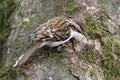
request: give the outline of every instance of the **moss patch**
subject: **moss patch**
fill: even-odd
[[[97,59],[96,55],[93,53],[87,53],[86,57],[88,61],[88,62],[93,63],[95,63]]]
[[[100,37],[104,37],[110,34],[107,32],[107,28],[103,25],[102,24],[98,24],[90,15],[87,15],[86,18],[87,27],[85,32],[88,37],[93,39],[94,38],[97,36]]]
[[[118,56],[120,56],[120,41],[117,40],[114,36],[109,34],[107,37],[103,38],[102,37],[103,46],[102,44],[103,48],[103,52],[105,56],[105,59],[103,61],[103,70],[105,77],[106,80],[119,80],[120,78],[120,65],[118,61],[116,61],[115,57],[112,55],[114,54]],[[103,16],[102,20],[103,19],[102,23],[105,25],[106,25],[108,24],[104,23],[107,19],[107,18],[111,19],[110,18],[107,14],[106,16]]]
[[[9,29],[10,24],[13,19],[13,15],[12,17],[13,11],[17,8],[17,4],[13,1],[15,0],[5,0],[1,2],[0,5],[0,66],[1,64],[0,69],[0,80],[13,80],[13,77],[15,77],[15,75],[13,71],[12,66],[11,64],[7,63],[3,62],[5,63],[1,62],[2,56],[1,51],[2,53],[3,46],[6,41],[8,37],[10,32],[10,27]]]
[[[120,64],[114,60],[111,60],[110,58],[108,59],[103,61],[104,64],[103,69],[103,70],[105,77],[106,80],[119,80],[120,78]]]
[[[92,39],[91,38],[93,39],[97,37],[101,38],[102,42],[102,46],[104,55],[105,57],[103,61],[102,60],[103,65],[102,63],[102,69],[106,80],[119,80],[120,78],[120,65],[118,61],[117,61],[113,55],[116,54],[114,55],[120,56],[120,41],[119,41],[108,32],[106,21],[111,18],[109,17],[110,16],[106,14],[108,13],[103,13],[101,16],[101,21],[99,23],[93,19],[90,15],[87,15],[86,18],[87,27],[85,32],[88,37],[88,38]],[[97,55],[92,55],[95,53],[90,52],[93,54],[86,54],[87,60],[87,61],[91,63],[95,63],[96,61],[95,56]],[[88,52],[84,52],[83,56],[86,53]],[[102,3],[103,7],[105,6]]]
[[[0,80],[15,80],[15,78],[19,75],[26,75],[24,73],[24,69],[20,68],[21,67],[17,68],[14,68],[13,65],[7,62],[3,62],[5,63],[2,63],[2,67],[0,69]]]
[[[66,56],[65,52],[61,51],[54,50],[56,51],[50,51],[52,52],[50,56],[51,61],[55,63],[59,63],[63,62],[62,59],[63,61]]]
[[[103,0],[98,0],[99,6],[100,8],[105,9],[105,1]]]
[[[119,56],[120,56],[120,41],[118,40],[113,36],[109,36],[108,38],[107,36],[107,40],[102,39],[103,43],[103,47],[105,55],[106,54],[113,54],[113,53]]]
[[[10,24],[13,19],[13,16],[11,16],[13,12],[17,5],[15,4],[14,0],[5,0],[1,3],[0,4],[0,56],[3,54],[1,54],[3,47],[4,43],[5,43],[10,32],[10,27],[9,29]],[[0,59],[1,59],[1,58],[0,57]]]
[[[115,55],[120,56],[120,43],[115,37],[111,36],[110,36],[106,39],[108,40],[103,40],[103,44],[104,54],[106,58],[103,62],[103,69],[105,76],[106,80],[119,80],[120,78],[120,66],[119,62],[117,62],[113,56],[113,54],[117,54]]]
[[[56,16],[62,13],[63,15],[63,13],[68,15],[72,15],[76,14],[80,12],[80,8],[74,1],[71,1],[67,2],[55,4],[55,10]]]
[[[93,50],[84,50],[78,55],[80,60],[81,59],[87,60],[87,62],[89,62],[91,64],[95,63],[97,59],[96,55],[94,54]]]
[[[8,63],[4,63],[1,69],[0,70],[0,80],[14,80],[15,76],[16,78],[16,73],[12,67],[12,65]]]
[[[117,54],[115,55],[120,56],[120,42],[112,36],[109,36],[109,40],[108,38],[107,41],[104,41],[103,39],[103,52],[105,57],[103,61],[102,62],[102,68],[105,78],[105,80],[119,80],[120,78],[120,65],[118,61],[114,58],[113,54]],[[96,56],[98,55],[95,55],[93,51],[91,52],[86,52],[88,51],[85,52],[81,55],[84,55],[86,59],[89,63],[94,63],[95,65],[97,58]]]

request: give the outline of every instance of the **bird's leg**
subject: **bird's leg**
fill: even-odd
[[[68,45],[64,44],[61,44],[63,45],[58,46],[57,50],[60,51],[65,47]]]
[[[77,40],[76,41],[77,43],[75,45],[75,50],[76,52],[80,52],[80,51],[87,43],[87,38],[82,34],[78,32],[71,29],[70,32],[71,30],[71,37]]]
[[[72,44],[72,48],[75,53],[75,49],[74,40],[72,39],[70,40]]]
[[[60,50],[64,47],[62,46],[58,46],[57,50],[60,51],[62,51]]]

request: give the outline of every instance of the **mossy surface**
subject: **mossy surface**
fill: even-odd
[[[113,53],[117,55],[118,56],[120,56],[120,41],[118,40],[113,36],[108,36],[107,40],[104,40],[103,38],[103,45],[104,53],[108,54],[112,54]]]
[[[55,63],[65,63],[63,62],[64,58],[68,55],[64,53],[66,52],[60,51],[55,50],[50,52],[53,52],[49,54],[52,54],[50,56],[50,60]]]
[[[0,68],[0,80],[15,80],[15,79],[17,76],[23,74],[21,75],[25,75],[23,71],[25,70],[20,67],[18,68],[13,68],[12,64],[5,62],[3,63],[2,64],[2,68]]]
[[[4,63],[2,67],[1,69],[0,67],[0,80],[14,80],[15,76],[16,78],[16,73],[12,67],[12,65],[8,63]]]
[[[115,37],[111,36],[110,36],[106,39],[108,40],[103,40],[103,46],[105,58],[103,61],[104,65],[103,63],[103,69],[105,76],[106,80],[119,80],[120,78],[120,65],[118,61],[114,58],[113,54],[118,55],[116,56],[120,56],[120,43]]]
[[[103,0],[98,0],[99,6],[100,8],[105,9],[105,1]]]
[[[120,78],[120,65],[114,58],[112,54],[114,53],[119,56],[120,56],[120,42],[115,38],[111,35],[109,33],[106,26],[106,23],[103,23],[110,17],[107,14],[107,13],[103,14],[102,13],[101,19],[101,23],[99,23],[96,21],[89,15],[86,16],[86,21],[87,25],[86,30],[85,32],[88,38],[93,39],[97,37],[98,39],[98,37],[102,39],[103,45],[102,44],[103,50],[103,52],[105,56],[105,59],[103,60],[103,64],[102,68],[105,75],[106,80],[119,80]],[[16,42],[12,45],[10,53],[12,54],[8,55],[10,59],[7,60],[9,60],[13,61],[13,60],[10,60],[14,58],[14,62],[16,60],[15,57],[19,55],[23,52],[28,49],[28,48],[31,44],[31,43],[27,41],[27,37],[30,32],[31,32],[35,29],[37,24],[42,23],[46,21],[46,17],[45,17],[41,19],[35,18],[37,20],[32,19],[31,21],[27,22],[23,22],[18,28],[18,33],[20,34],[17,34],[18,38],[16,40]],[[80,12],[80,8],[76,3],[71,0],[69,3],[59,3],[55,4],[55,8],[56,14],[57,16],[62,13],[63,14],[72,15],[76,14]],[[0,80],[13,80],[14,76],[16,76],[16,73],[12,68],[11,64],[8,64],[8,61],[6,64],[5,62],[3,66],[0,70]],[[66,58],[66,54],[64,52],[54,51],[50,51],[52,52],[50,56],[50,58],[52,62],[59,63],[63,62],[63,59]],[[84,51],[81,55],[80,53],[80,58],[83,57],[91,64],[95,64],[97,58],[93,51]],[[0,37],[1,41],[0,43],[6,41],[7,37],[9,34],[9,29],[4,29],[2,26],[3,31],[0,32]],[[6,19],[3,23],[1,20],[2,24],[5,23],[4,27],[5,26],[8,27],[12,19],[11,17],[10,20],[6,20],[10,18],[6,17],[4,18]],[[94,69],[90,72],[93,74],[98,74],[96,73],[100,71],[96,71],[96,69]],[[101,8],[105,8],[104,3],[100,2],[101,4]],[[109,36],[109,37],[105,42],[102,38]],[[12,2],[14,0],[6,0],[4,1],[8,1]],[[10,7],[13,9],[14,9],[14,7]],[[7,16],[8,16],[8,14],[4,14]],[[21,36],[24,38],[19,38]],[[11,8],[10,11],[10,12],[12,12]],[[1,11],[0,14],[3,14]],[[2,11],[5,13],[7,13],[6,12]],[[0,17],[1,19],[1,15]],[[8,5],[8,2],[7,3]],[[24,33],[26,34],[23,34]]]
[[[9,35],[11,29],[9,28],[11,27],[9,27],[13,19],[13,13],[16,8],[17,8],[17,4],[13,1],[15,0],[5,0],[1,2],[0,5],[0,80],[13,80],[13,77],[15,77],[14,71],[12,69],[12,65],[8,63],[2,62],[1,63],[2,56],[2,52],[4,44],[6,41]]]
[[[120,65],[117,61],[113,60],[112,60],[109,58],[103,61],[104,64],[103,65],[103,70],[105,77],[106,80],[119,80],[120,78]]]
[[[88,62],[93,63],[95,63],[97,59],[96,55],[93,53],[87,53],[86,57],[88,61]]]
[[[58,15],[62,13],[62,14],[67,15],[73,15],[79,13],[81,9],[80,8],[77,3],[73,2],[75,1],[70,0],[69,2],[59,3],[55,4],[55,14]]]
[[[105,80],[119,80],[120,78],[120,65],[118,61],[117,61],[113,55],[116,54],[114,55],[120,56],[120,41],[117,40],[114,36],[109,33],[107,28],[107,24],[105,24],[105,20],[106,22],[109,18],[110,20],[110,18],[106,13],[101,16],[101,21],[102,22],[98,23],[89,15],[86,16],[87,25],[86,32],[85,32],[87,36],[89,39],[100,38],[102,41],[103,55],[105,56],[102,62],[102,68],[105,78]],[[90,52],[93,54],[89,55],[91,54],[86,54],[87,56],[87,61],[90,63],[94,63],[96,62],[96,58],[95,56],[97,55],[94,55],[94,52]],[[86,53],[85,51],[83,55]]]
[[[110,34],[107,32],[107,28],[103,25],[102,24],[98,24],[90,15],[87,15],[86,18],[87,27],[85,32],[88,37],[94,39],[92,38],[99,37],[104,37]]]
[[[83,49],[85,50],[81,50],[83,51],[78,55],[79,59],[83,59],[90,63],[91,64],[95,64],[97,59],[97,58],[92,48],[91,50]]]
[[[13,19],[13,18],[12,14],[15,9],[17,6],[14,1],[15,0],[5,0],[1,2],[0,5],[0,56],[2,56],[1,51],[2,53],[3,46],[6,41],[8,36],[9,36],[10,30],[9,25],[10,27],[10,24]],[[1,59],[1,58],[0,57],[0,59]]]

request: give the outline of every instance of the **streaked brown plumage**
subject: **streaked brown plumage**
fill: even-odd
[[[41,25],[35,30],[33,34],[36,32],[36,34],[34,35],[34,39],[32,38],[31,37],[33,37],[31,34],[30,38],[30,40],[35,40],[50,41],[54,41],[63,40],[67,38],[68,38],[69,34],[70,25],[64,20],[68,20],[67,19],[66,17],[57,17],[55,18],[54,18],[50,20],[46,23],[42,25]]]
[[[27,49],[29,50],[25,52],[24,55],[20,61],[19,59],[17,66],[20,66],[26,62],[27,60],[36,49],[40,48],[39,46],[43,45],[44,47],[43,43],[47,44],[44,42],[50,43],[58,41],[63,41],[68,38],[69,38],[70,34],[70,29],[74,30],[75,31],[80,33],[82,31],[79,25],[78,25],[71,19],[63,16],[61,17],[56,17],[52,19],[51,19],[45,23],[40,25],[41,26],[38,26],[34,32],[28,37],[30,38],[28,39],[33,40],[37,42],[29,49]]]
[[[83,31],[81,30],[79,25],[75,24],[71,19],[71,21],[72,23],[71,24],[66,20],[69,20],[71,18],[68,18],[63,16],[61,17],[56,17],[52,19],[51,19],[46,23],[43,24],[39,26],[38,27],[30,36],[29,38],[30,40],[34,40],[37,41],[35,40],[50,41],[56,41],[63,40],[67,38],[68,38],[68,37],[70,33],[69,29],[70,31],[70,27],[71,28],[76,31],[81,32]],[[76,25],[80,28],[78,30],[75,26]],[[34,37],[33,35],[34,33]]]

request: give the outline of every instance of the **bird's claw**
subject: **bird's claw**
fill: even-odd
[[[62,46],[60,46],[56,49],[59,51],[61,51]]]
[[[68,19],[64,21],[68,22],[66,23],[69,24],[73,24],[75,22],[71,19]]]
[[[68,46],[64,44],[63,44],[56,49],[59,51],[60,51],[64,49],[64,48]]]

